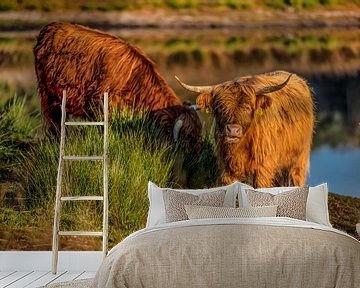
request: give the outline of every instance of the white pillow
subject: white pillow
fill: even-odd
[[[327,183],[324,183],[314,187],[309,187],[309,192],[307,201],[306,212],[306,220],[312,222],[332,227],[330,223],[329,217],[328,206],[328,190]],[[238,183],[240,184],[239,203],[239,207],[249,207],[248,203],[247,198],[245,191],[247,189],[253,189],[257,191],[271,193],[276,195],[277,194],[291,190],[298,187],[281,187],[265,188],[261,188],[255,189],[248,185],[243,183]]]
[[[161,188],[149,181],[148,186],[148,195],[150,203],[146,227],[152,227],[159,224],[166,223],[165,208],[162,191],[170,188]],[[183,192],[195,195],[199,195],[205,193],[213,192],[221,190],[225,190],[226,192],[224,204],[225,207],[236,207],[236,197],[239,192],[238,185],[238,181],[230,185],[208,189],[196,189],[192,190],[176,189],[171,189],[179,192]]]

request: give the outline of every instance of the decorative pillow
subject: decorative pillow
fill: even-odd
[[[306,207],[309,190],[309,187],[300,187],[293,190],[285,192],[276,195],[269,193],[261,192],[255,191],[257,190],[246,189],[245,193],[246,193],[249,205],[254,206],[261,206],[278,205],[277,216],[282,217],[288,217],[302,220],[306,220]]]
[[[161,188],[149,181],[148,186],[148,195],[150,204],[147,221],[146,227],[152,227],[156,225],[161,224],[166,222],[165,213],[165,209],[163,197],[163,191],[169,188]],[[230,185],[215,188],[207,189],[194,189],[190,190],[176,189],[171,189],[176,191],[190,193],[188,194],[199,195],[205,193],[221,190],[226,190],[226,194],[224,204],[223,206],[228,207],[236,207],[236,197],[239,191],[238,181]]]
[[[328,205],[328,188],[326,182],[317,186],[309,187],[309,191],[306,210],[306,220],[312,222],[324,225],[332,228],[329,218]],[[254,188],[244,183],[239,183],[240,188],[239,191],[239,207],[247,207],[248,205],[247,197],[245,193],[245,189],[254,189]],[[274,187],[272,188],[259,188],[255,191],[262,192],[267,192],[276,195],[299,187]]]
[[[262,217],[276,217],[277,211],[277,205],[271,206],[256,207],[242,208],[220,207],[199,206],[189,205],[185,205],[186,213],[189,219],[193,219],[216,218],[239,218]]]
[[[188,193],[180,192],[173,190],[168,189],[163,191],[163,197],[165,206],[165,210],[166,222],[173,222],[185,220],[189,220],[184,205],[190,205],[215,206],[219,207],[224,205],[224,203],[226,192],[225,190],[221,190],[213,192],[204,193],[199,195],[193,195]]]

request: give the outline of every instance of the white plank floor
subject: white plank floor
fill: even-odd
[[[51,284],[62,282],[70,281],[78,279],[86,279],[95,277],[96,271],[60,271],[55,275],[48,271],[4,271],[0,273],[0,288],[21,288],[25,287],[28,288],[32,288],[44,286]]]
[[[0,251],[0,288],[32,288],[44,286],[51,284],[79,279],[86,279],[95,277],[96,272],[102,261],[102,253],[97,251],[87,251],[81,252],[61,251],[59,254],[58,273],[54,275],[50,272],[51,266],[51,251]]]

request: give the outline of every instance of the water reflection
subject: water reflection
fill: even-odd
[[[238,76],[282,69],[297,73],[305,77],[313,88],[317,109],[317,121],[311,163],[310,185],[328,181],[331,189],[339,193],[360,197],[359,187],[360,165],[360,37],[358,29],[277,30],[265,29],[234,30],[229,29],[189,30],[151,30],[118,30],[110,32],[142,48],[157,65],[161,73],[180,97],[194,101],[195,96],[183,90],[176,82],[173,76],[177,75],[187,83],[202,85],[213,84],[232,79]],[[36,95],[36,88],[33,64],[32,48],[37,31],[15,33],[0,33],[0,101],[16,93],[32,95]],[[199,112],[207,131],[211,128],[212,118],[209,114]],[[39,108],[39,99],[35,96],[29,96],[29,106]]]
[[[326,145],[312,152],[311,157],[311,170],[308,180],[308,185],[317,185],[320,183],[327,182],[330,190],[344,195],[360,197],[360,149],[348,148],[332,148]]]

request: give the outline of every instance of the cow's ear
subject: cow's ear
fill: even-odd
[[[212,102],[213,101],[212,96],[208,93],[203,93],[199,95],[196,100],[196,104],[199,105],[200,109],[207,110],[211,110]]]
[[[272,103],[272,98],[266,95],[257,95],[256,98],[256,109],[258,109],[260,108],[264,110],[270,107]]]

